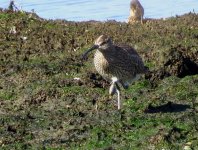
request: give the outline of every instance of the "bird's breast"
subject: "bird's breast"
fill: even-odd
[[[99,74],[105,77],[109,76],[108,75],[108,71],[109,63],[108,62],[102,53],[98,50],[97,50],[94,57],[94,63],[95,67]]]

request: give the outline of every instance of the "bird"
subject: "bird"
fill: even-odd
[[[106,80],[111,83],[110,84],[109,93],[111,96],[117,93],[117,104],[118,110],[121,109],[121,105],[120,86],[121,86],[125,89],[127,89],[130,83],[140,78],[141,74],[146,74],[144,73],[148,72],[148,67],[144,66],[144,64],[142,58],[140,57],[135,49],[125,44],[114,44],[109,36],[105,35],[100,35],[95,41],[94,45],[82,54],[82,59],[87,59],[89,53],[94,50],[97,49],[94,56],[94,64],[97,72]]]
[[[128,19],[128,23],[132,23],[136,22],[141,21],[141,23],[143,23],[144,9],[140,2],[137,0],[132,0],[130,3],[130,15]]]

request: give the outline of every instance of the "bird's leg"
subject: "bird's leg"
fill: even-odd
[[[120,88],[118,84],[119,81],[117,77],[112,77],[112,81],[109,92],[111,94],[115,94],[115,91],[118,95],[117,103],[118,107],[118,110],[121,109],[121,105],[120,92]]]
[[[120,88],[117,83],[118,82],[115,83],[116,87],[116,91],[118,95],[118,101],[117,102],[118,106],[118,110],[122,109],[121,108],[121,104],[120,93]]]
[[[110,87],[109,90],[109,95],[113,96],[116,92],[116,89],[115,82],[112,82]]]
[[[112,77],[112,82],[110,83],[109,94],[109,95],[113,96],[116,92],[116,87],[115,83],[118,82],[118,81],[117,77]]]
[[[143,24],[143,15],[141,15],[141,24]]]

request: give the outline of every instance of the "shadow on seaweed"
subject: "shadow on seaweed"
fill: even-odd
[[[170,102],[167,102],[169,103],[159,106],[155,106],[149,105],[147,109],[146,108],[145,113],[161,113],[159,112],[164,113],[170,113],[179,112],[186,111],[186,110],[191,108],[190,105],[182,104],[178,104]]]

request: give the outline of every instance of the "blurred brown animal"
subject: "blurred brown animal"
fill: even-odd
[[[128,19],[128,23],[140,22],[139,21],[142,23],[143,23],[144,9],[141,4],[138,0],[132,0],[130,4],[130,15]]]

